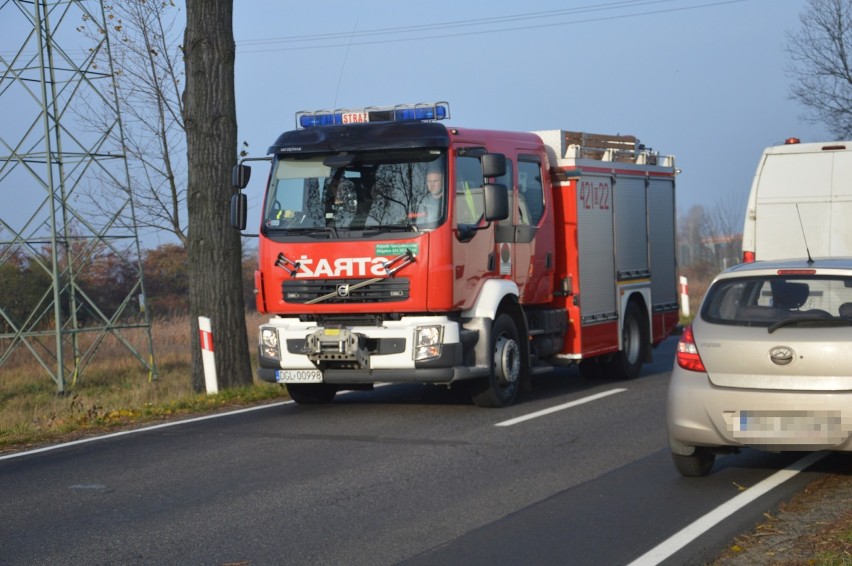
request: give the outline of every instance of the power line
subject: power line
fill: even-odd
[[[477,27],[540,19],[579,15],[587,13],[638,8],[665,3],[676,2],[681,0],[623,0],[600,5],[590,5],[561,10],[528,13],[494,17],[375,29],[356,32],[344,32],[271,38],[242,40],[236,41],[239,53],[262,53],[280,51],[291,51],[320,48],[383,44],[488,34],[582,24],[692,10],[745,2],[750,0],[715,0],[689,6],[681,6],[610,15],[574,20],[551,21],[530,25],[521,25],[480,30],[469,30],[449,33],[369,40],[371,37],[428,32],[439,29]],[[241,49],[245,46],[249,47],[278,44],[297,44],[292,46],[271,47],[263,49]],[[333,42],[346,39],[346,43],[330,43],[318,45],[299,45],[297,43],[314,44],[325,41]],[[365,41],[353,41],[354,37],[365,38]]]
[[[680,0],[619,0],[602,4],[593,4],[564,9],[505,15],[492,17],[373,29],[358,31],[237,40],[236,45],[241,54],[326,48],[396,43],[529,30],[550,27],[566,26],[700,9],[746,2],[751,0],[711,0],[699,4],[601,16],[575,20],[549,21],[531,25],[520,25],[487,29],[464,29],[546,19],[550,20],[585,14],[626,10],[684,1]],[[422,35],[429,32],[449,29],[464,30],[459,32]],[[368,39],[402,34],[409,36],[385,39]],[[13,53],[0,50],[0,56],[5,57]],[[355,41],[361,37],[364,41]],[[264,46],[270,47],[252,49]]]
[[[629,7],[670,2],[679,0],[622,0],[606,4],[582,6],[568,9],[545,11],[483,18],[384,28],[354,32],[341,32],[244,40],[236,43],[246,45],[257,45],[275,43],[306,42],[348,38],[352,36],[358,37],[404,33],[414,31],[430,31],[436,29],[444,29],[450,27],[479,26],[491,24],[542,18],[549,18],[582,13],[616,9],[622,7]]]

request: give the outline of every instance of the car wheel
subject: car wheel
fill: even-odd
[[[641,309],[635,302],[631,301],[628,305],[625,314],[622,332],[623,349],[614,355],[611,360],[605,362],[605,372],[611,378],[621,380],[627,380],[637,378],[645,359],[648,346],[648,330],[647,323]]]
[[[331,402],[338,390],[338,386],[333,384],[321,383],[314,384],[308,383],[291,383],[286,385],[287,390],[292,400],[299,404],[322,404]]]
[[[702,477],[707,475],[715,462],[715,454],[707,448],[701,447],[696,447],[692,455],[687,456],[679,454],[672,453],[672,459],[676,468],[681,475],[687,477]]]
[[[482,407],[504,407],[513,403],[518,392],[523,365],[522,354],[518,331],[513,319],[508,314],[500,314],[494,322],[492,329],[491,345],[492,357],[490,375],[486,378],[478,379],[471,383],[471,396],[476,405]]]

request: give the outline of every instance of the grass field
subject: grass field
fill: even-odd
[[[76,380],[67,378],[66,393],[58,396],[56,384],[45,369],[27,348],[18,347],[0,368],[0,450],[43,442],[87,432],[114,429],[131,423],[161,420],[179,413],[192,413],[286,397],[284,388],[256,380],[253,386],[221,391],[218,395],[210,396],[193,392],[190,380],[190,322],[188,317],[174,319],[162,319],[151,322],[155,360],[158,370],[158,379],[152,379],[147,369],[126,347],[113,337],[108,336]],[[258,324],[266,317],[250,313],[247,317],[249,348],[254,359]],[[141,330],[128,330],[121,333],[140,352],[147,354],[147,335]],[[94,338],[81,335],[81,343]]]

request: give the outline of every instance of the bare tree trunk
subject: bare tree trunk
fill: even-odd
[[[185,119],[187,137],[188,179],[187,198],[189,231],[190,312],[192,323],[192,385],[197,392],[203,390],[204,378],[198,334],[197,316],[209,316],[212,325],[217,372],[220,386],[225,387],[252,383],[242,291],[240,234],[227,226],[229,199],[233,189],[230,185],[230,171],[237,157],[237,135],[234,81],[235,48],[232,25],[233,0],[187,0],[187,24],[184,43],[186,68]]]

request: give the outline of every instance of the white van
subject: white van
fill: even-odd
[[[745,219],[742,245],[744,262],[759,260],[808,257],[852,256],[852,141],[801,143],[795,138],[790,138],[782,145],[768,147],[764,151],[757,168],[751,189]]]

